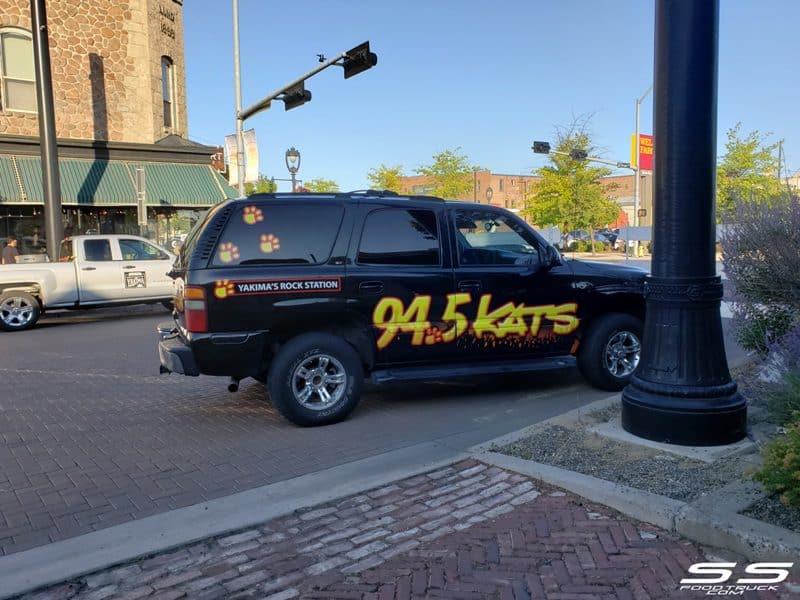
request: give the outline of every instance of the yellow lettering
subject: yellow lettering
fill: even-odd
[[[468,318],[462,313],[455,310],[461,305],[471,303],[471,295],[468,293],[447,294],[447,303],[441,319],[445,322],[453,322],[454,325],[442,333],[441,337],[443,342],[451,342],[461,335],[467,330],[468,324]]]
[[[569,303],[556,306],[552,305],[551,310],[546,317],[553,322],[553,329],[556,334],[561,335],[566,335],[575,331],[578,327],[580,322],[576,315],[577,307],[577,303]]]
[[[417,296],[405,310],[401,299],[391,297],[383,298],[376,306],[373,312],[373,324],[382,331],[376,343],[378,349],[384,349],[390,344],[399,332],[412,333],[411,344],[416,346],[423,343],[426,330],[430,327],[428,316],[430,310],[431,296]]]

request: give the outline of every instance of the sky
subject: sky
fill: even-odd
[[[313,101],[287,112],[280,101],[246,121],[245,129],[255,128],[260,158],[259,172],[271,177],[289,178],[283,155],[292,145],[302,153],[298,179],[332,178],[345,191],[369,188],[367,172],[378,165],[401,165],[408,176],[442,150],[460,148],[472,164],[503,174],[528,174],[547,163],[546,156],[532,154],[532,140],[553,140],[555,126],[569,125],[575,116],[591,115],[591,130],[605,160],[630,161],[630,138],[635,128],[635,101],[652,85],[653,73],[654,0],[400,0],[307,0],[291,2],[239,0],[243,106],[249,106],[316,67],[319,52],[330,58],[367,40],[378,57],[378,66],[345,81],[341,67],[330,67],[305,82]],[[721,0],[719,71],[718,154],[724,154],[725,132],[740,121],[744,130],[772,133],[771,141],[783,140],[788,170],[800,171],[800,121],[797,110],[800,87],[796,27],[800,20],[800,2],[793,0]],[[223,0],[192,0],[183,4],[190,139],[210,145],[223,145],[225,136],[235,131],[232,2]],[[652,92],[641,103],[641,133],[652,133]],[[280,191],[289,191],[289,182],[278,182]]]

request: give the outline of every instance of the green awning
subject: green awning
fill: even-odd
[[[137,168],[144,169],[147,204],[151,206],[207,207],[237,196],[236,191],[209,165],[156,162],[135,162],[115,160],[61,158],[59,164],[62,205],[101,206],[137,206],[135,180]],[[39,158],[28,156],[7,156],[0,156],[0,203],[15,203],[43,204],[41,162]]]
[[[24,201],[22,191],[18,184],[15,172],[12,158],[8,156],[0,156],[0,202],[5,203],[19,203]]]

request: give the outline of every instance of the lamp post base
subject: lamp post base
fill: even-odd
[[[736,384],[711,388],[700,387],[690,390],[683,386],[673,391],[681,395],[671,395],[668,386],[661,385],[659,390],[651,389],[653,384],[639,380],[635,378],[624,391],[622,397],[622,428],[634,435],[653,441],[689,446],[710,446],[725,445],[741,441],[746,435],[747,413],[746,402],[736,390]]]

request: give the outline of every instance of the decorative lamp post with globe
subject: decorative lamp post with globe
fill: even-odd
[[[296,175],[299,170],[301,156],[299,151],[296,148],[292,147],[286,151],[285,160],[287,168],[291,176],[292,188],[292,192],[296,192]]]

